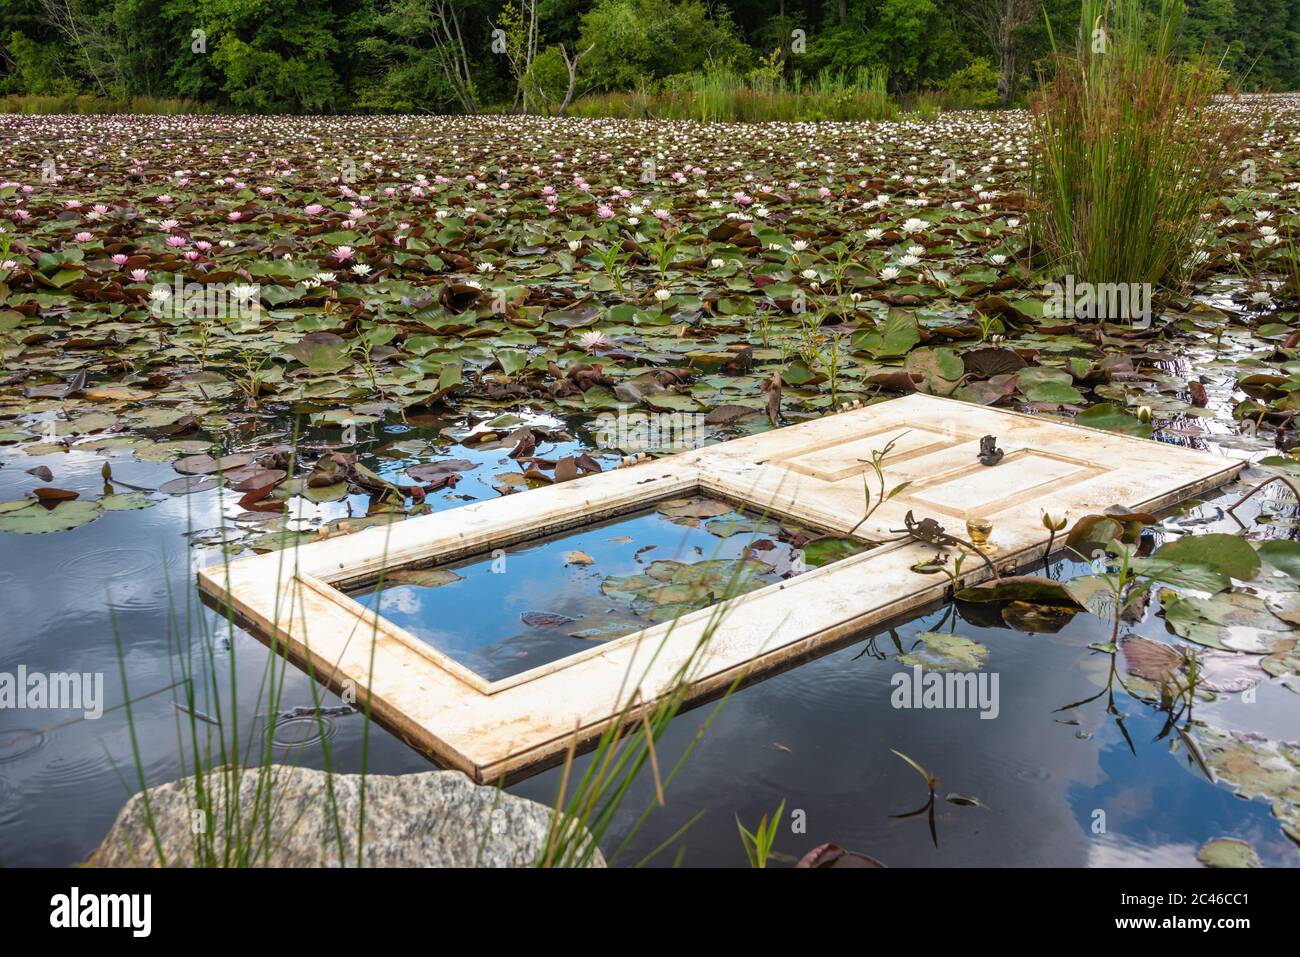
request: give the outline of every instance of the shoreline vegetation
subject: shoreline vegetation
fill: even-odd
[[[354,7],[336,0],[286,0],[271,23],[258,9],[220,0],[9,0],[0,34],[0,113],[366,115],[476,113],[720,121],[880,120],[907,113],[1028,106],[1063,42],[1071,46],[1080,29],[1080,0],[748,0],[744,4],[675,0],[382,0]],[[1172,56],[1212,61],[1215,88],[1268,92],[1300,89],[1300,7],[1289,0],[1236,0],[1220,4],[1179,1],[1177,30],[1167,37]],[[1159,0],[1139,5],[1143,29],[1165,18]],[[1118,13],[1118,3],[1091,4],[1102,18]]]
[[[991,108],[995,103],[988,93],[961,81],[938,89],[896,96],[888,91],[888,72],[879,68],[860,68],[854,72],[824,71],[808,83],[796,75],[791,81],[779,76],[762,79],[744,76],[726,67],[672,78],[669,82],[642,85],[639,89],[586,94],[575,101],[564,115],[575,118],[694,120],[705,122],[778,122],[891,120],[906,112],[929,117],[943,110]],[[0,113],[31,115],[239,115],[240,111],[226,110],[195,100],[146,97],[119,98],[90,95],[11,95],[0,98]],[[487,109],[483,113],[509,113],[508,108]]]

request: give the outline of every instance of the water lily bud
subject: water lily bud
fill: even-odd
[[[1152,418],[1152,409],[1148,406],[1144,405],[1137,408],[1137,418],[1144,423],[1149,423]]]
[[[1052,532],[1058,532],[1062,530],[1066,527],[1068,520],[1068,512],[1056,513],[1043,510],[1041,518],[1043,527]]]

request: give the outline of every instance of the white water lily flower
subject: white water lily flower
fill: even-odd
[[[726,263],[724,259],[720,258],[713,258],[710,262],[711,267],[716,269],[724,267]]]
[[[584,350],[590,352],[609,345],[610,343],[606,336],[601,332],[597,330],[585,332],[579,339],[579,346]]]
[[[664,302],[671,298],[671,292],[666,289],[661,288],[654,291],[654,298],[660,302]]]
[[[903,267],[912,267],[918,264],[920,261],[919,257],[910,254],[902,256],[898,261]]]
[[[902,230],[909,235],[925,231],[927,226],[926,222],[918,218],[909,218],[903,223]]]
[[[891,281],[899,277],[900,271],[897,267],[891,266],[887,266],[879,271],[879,278],[885,281]]]
[[[1050,531],[1057,532],[1064,530],[1068,523],[1069,511],[1065,510],[1059,512],[1046,510],[1042,510],[1041,515],[1042,526]]]

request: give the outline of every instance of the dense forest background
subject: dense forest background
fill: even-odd
[[[625,0],[0,0],[0,95],[181,98],[224,110],[297,113],[516,110],[558,112],[569,94],[661,88],[681,75],[723,69],[755,81],[810,82],[819,75],[877,70],[893,94],[960,86],[980,92],[979,106],[1021,102],[1050,46],[1048,23],[1058,36],[1072,36],[1079,18],[1076,0]],[[1187,50],[1207,49],[1245,89],[1300,89],[1300,3],[1295,0],[1187,0],[1182,41]]]

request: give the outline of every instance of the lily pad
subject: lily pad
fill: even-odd
[[[979,670],[988,656],[988,647],[953,633],[925,632],[915,636],[921,645],[898,657],[898,662],[909,667],[919,666],[927,670],[947,672],[959,672]]]
[[[106,511],[125,511],[145,509],[157,504],[158,500],[149,498],[145,493],[134,491],[104,496],[100,501],[101,507]]]
[[[1153,559],[1185,565],[1193,565],[1215,569],[1235,579],[1247,581],[1256,577],[1260,567],[1260,556],[1250,543],[1237,535],[1212,533],[1199,535],[1188,535],[1163,544],[1153,554]]]
[[[246,454],[233,454],[216,458],[207,454],[200,454],[183,457],[173,463],[173,468],[180,473],[190,475],[208,475],[216,473],[225,473],[249,465],[253,460],[253,456]]]
[[[1197,860],[1206,867],[1215,868],[1258,868],[1262,866],[1259,856],[1251,844],[1245,841],[1229,838],[1217,838],[1206,843],[1196,853]]]
[[[1112,403],[1099,403],[1078,414],[1074,420],[1077,424],[1139,437],[1147,438],[1154,434],[1152,424],[1141,421]]]
[[[1082,607],[1066,586],[1052,579],[1041,576],[1009,576],[959,590],[955,596],[958,600],[976,603],[1010,601],[1018,601],[1072,608]]]
[[[384,581],[391,585],[412,585],[430,588],[438,587],[463,580],[462,576],[449,569],[443,568],[432,568],[428,569],[397,569],[388,573]]]
[[[74,529],[92,521],[100,516],[103,510],[99,501],[62,501],[52,508],[33,502],[27,507],[0,513],[0,530],[18,534],[40,534]]]
[[[857,539],[838,537],[828,537],[811,540],[803,548],[804,561],[808,566],[818,567],[841,560],[870,548],[869,544]]]

